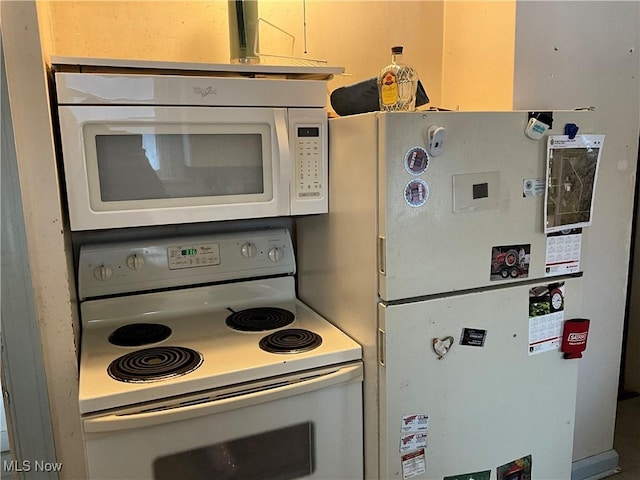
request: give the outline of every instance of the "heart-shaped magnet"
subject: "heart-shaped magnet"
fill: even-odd
[[[432,340],[432,344],[434,352],[438,355],[439,360],[443,358],[448,352],[454,344],[454,339],[451,335],[443,338],[435,338]]]

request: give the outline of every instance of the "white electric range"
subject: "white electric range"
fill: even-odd
[[[82,323],[79,400],[83,421],[88,469],[91,478],[203,478],[362,478],[362,370],[360,346],[295,297],[295,260],[289,232],[283,228],[203,236],[83,246],[80,251],[78,277]]]

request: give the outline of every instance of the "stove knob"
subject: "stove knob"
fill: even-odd
[[[250,258],[254,257],[257,253],[257,248],[255,244],[251,242],[246,242],[248,243],[243,244],[241,248],[241,252],[242,256],[246,258]]]
[[[94,276],[97,280],[102,281],[107,281],[112,275],[112,269],[108,266],[104,264],[101,264],[94,269]]]
[[[135,270],[140,270],[144,267],[145,261],[143,256],[138,254],[133,254],[129,256],[128,256],[126,260],[127,265],[130,269]]]
[[[274,262],[279,262],[282,258],[284,254],[282,250],[282,249],[276,247],[269,249],[268,255],[269,259]]]

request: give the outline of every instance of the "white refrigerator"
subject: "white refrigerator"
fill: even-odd
[[[545,202],[553,203],[551,179],[547,179],[547,136],[563,134],[568,123],[577,126],[579,134],[594,133],[593,113],[582,111],[552,112],[552,127],[535,140],[525,134],[529,112],[428,112],[372,113],[329,119],[330,148],[329,214],[297,219],[298,296],[362,344],[365,362],[364,404],[366,478],[450,480],[557,480],[570,479],[578,360],[565,360],[558,347],[563,320],[589,315],[582,311],[582,282],[579,261],[582,250],[580,229],[545,235]],[[566,173],[562,176],[565,205],[580,182]]]

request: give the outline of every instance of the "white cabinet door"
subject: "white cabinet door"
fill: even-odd
[[[529,355],[529,292],[532,284],[502,289],[395,305],[379,305],[379,315],[381,364],[379,368],[380,386],[380,478],[403,478],[400,447],[403,418],[409,415],[428,415],[427,443],[424,456],[426,471],[415,478],[440,480],[448,476],[491,470],[491,478],[495,479],[497,467],[528,455],[532,455],[532,479],[570,479],[578,360],[564,360],[560,351],[551,351]],[[564,318],[576,318],[582,301],[581,278],[566,281]],[[449,336],[453,337],[453,345],[444,358],[439,359],[432,347],[433,338],[443,339]],[[483,346],[461,345],[461,339],[464,328],[475,330],[467,331],[469,344],[482,342],[479,330],[486,330]]]

